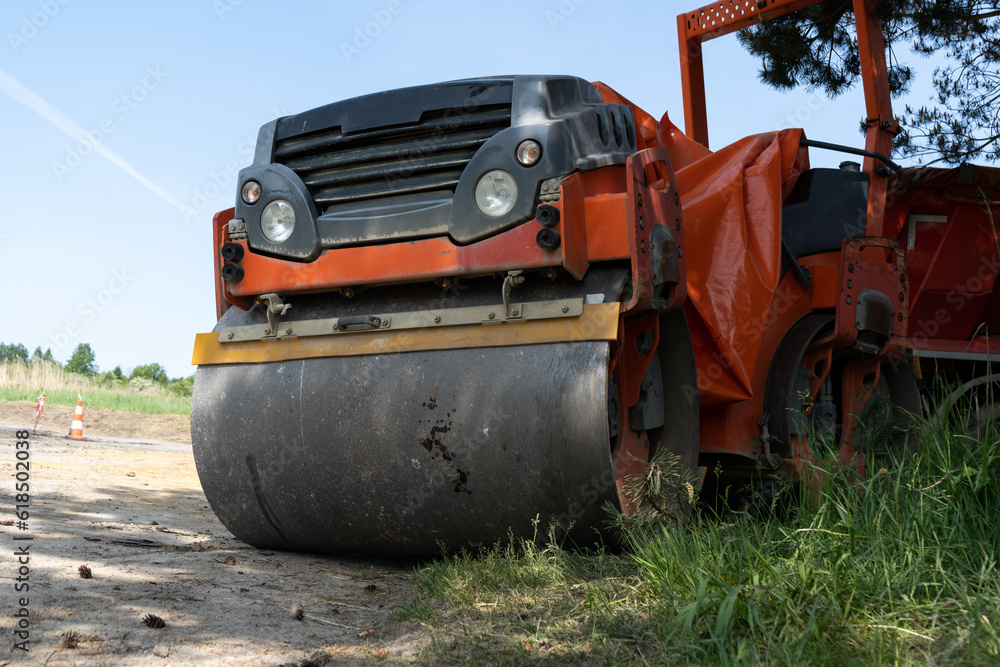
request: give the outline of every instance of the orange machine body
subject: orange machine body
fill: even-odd
[[[232,303],[248,309],[257,295],[270,292],[317,292],[363,286],[479,276],[516,269],[542,269],[561,266],[577,278],[582,277],[591,262],[629,259],[630,246],[626,197],[626,167],[612,166],[588,173],[574,174],[563,181],[560,199],[550,204],[561,211],[556,228],[562,235],[561,246],[553,251],[542,251],[534,237],[542,226],[535,220],[525,222],[509,232],[466,246],[458,245],[446,237],[327,250],[314,262],[298,263],[251,253],[245,240],[239,241],[247,250],[242,262],[247,276],[237,284],[226,283],[217,275],[222,265],[216,252],[217,284],[225,286],[216,297],[219,317]],[[229,209],[216,214],[214,224],[216,248],[230,241],[226,227],[235,210]]]
[[[987,370],[985,362],[997,354],[997,344],[990,345],[990,336],[1000,330],[1000,290],[997,285],[1000,268],[1000,243],[994,211],[1000,212],[1000,169],[969,165],[953,169],[917,168],[903,170],[889,191],[885,222],[886,231],[905,245],[911,285],[909,345],[919,359],[924,373],[952,369],[958,361],[980,361],[983,371]]]
[[[246,276],[236,285],[219,280],[219,316],[231,303],[247,309],[258,294],[358,289],[370,285],[450,279],[525,269],[560,267],[579,278],[593,262],[633,261],[633,300],[624,306],[614,373],[625,394],[623,421],[627,424],[627,406],[634,401],[649,358],[634,354],[626,340],[647,328],[657,333],[656,317],[624,323],[641,289],[643,267],[636,263],[646,250],[641,235],[650,229],[631,208],[643,200],[635,188],[646,187],[647,199],[665,198],[652,218],[681,231],[681,215],[669,202],[675,186],[684,220],[682,236],[685,280],[671,302],[684,305],[693,341],[698,377],[697,387],[690,387],[690,400],[701,410],[701,454],[735,455],[751,466],[763,452],[760,441],[764,394],[771,362],[781,341],[794,324],[813,312],[830,312],[839,324],[824,349],[841,350],[853,344],[854,328],[847,325],[854,313],[844,313],[844,251],[812,256],[802,261],[814,278],[810,289],[805,289],[791,273],[781,274],[781,214],[783,201],[808,163],[807,151],[800,146],[801,130],[754,135],[714,153],[684,136],[665,116],[659,123],[632,104],[639,150],[629,163],[564,178],[557,203],[562,246],[552,253],[540,250],[534,239],[541,225],[534,220],[481,242],[460,246],[445,237],[325,251],[316,261],[304,264],[248,253],[242,261]],[[858,288],[899,280],[893,262],[876,260],[867,280],[854,276]],[[645,446],[640,436],[618,449],[618,466],[635,467]],[[215,248],[229,241],[226,225],[232,210],[215,216]],[[631,104],[604,84],[596,84],[605,102]],[[891,344],[897,354],[903,354],[898,336]]]
[[[1000,291],[996,290],[1000,261],[1000,239],[992,211],[1000,200],[1000,169],[967,164],[954,169],[922,168],[882,169],[874,155],[890,156],[892,139],[899,131],[899,124],[893,116],[883,35],[872,0],[852,0],[857,30],[860,69],[865,101],[866,151],[863,169],[871,177],[866,233],[897,240],[905,249],[908,270],[910,327],[906,345],[918,355],[922,372],[951,371],[958,362],[978,363],[984,371],[997,352],[990,350],[989,333],[1000,328]],[[707,115],[701,43],[816,4],[820,0],[725,0],[677,16],[687,136],[704,145],[708,145]]]
[[[698,372],[701,454],[739,456],[751,465],[764,453],[761,442],[765,392],[770,368],[783,339],[797,322],[814,313],[828,313],[835,319],[834,334],[816,345],[820,360],[851,347],[858,333],[854,325],[857,296],[865,288],[880,290],[896,299],[894,335],[882,352],[886,357],[905,358],[908,282],[900,244],[873,236],[846,242],[841,251],[818,254],[799,260],[813,278],[808,290],[789,272],[781,276],[782,205],[801,173],[809,168],[807,149],[801,146],[802,130],[790,130],[751,136],[714,152],[684,135],[665,116],[658,122],[633,105],[640,146],[665,145],[671,154],[684,214],[688,286],[685,307],[692,336]],[[865,396],[859,385],[846,403],[842,420],[860,413]],[[600,88],[606,100],[631,104],[606,87]],[[847,460],[854,455],[849,445],[840,454]],[[820,385],[815,382],[811,398],[815,399]]]

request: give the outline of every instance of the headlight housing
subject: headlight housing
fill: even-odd
[[[261,194],[261,187],[259,183],[251,179],[244,184],[241,190],[241,196],[244,202],[250,205],[252,205],[259,201]]]
[[[274,243],[282,243],[290,237],[295,227],[295,210],[287,200],[277,199],[268,203],[262,212],[260,219],[261,230],[266,238]]]
[[[516,150],[516,158],[521,165],[528,167],[535,165],[541,157],[542,151],[541,145],[536,140],[528,139],[520,143]]]
[[[490,217],[502,217],[513,209],[517,200],[517,187],[515,179],[508,172],[501,170],[492,170],[483,175],[476,185],[475,194],[476,205],[482,213]]]

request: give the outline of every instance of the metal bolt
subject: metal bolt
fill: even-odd
[[[902,322],[903,320],[903,314],[901,313],[897,313],[897,321]]]
[[[439,316],[434,316],[433,321],[436,323],[440,323],[441,321],[441,317]]]
[[[232,332],[228,332],[227,337],[229,339],[233,339],[234,337],[234,333]]]
[[[637,194],[637,208],[641,208],[643,206],[643,202],[641,194]]]
[[[567,305],[563,305],[561,309],[561,312],[566,313],[568,312],[569,308]]]
[[[852,298],[849,294],[846,298],[846,302],[849,306],[852,302]]]
[[[641,217],[638,222],[638,223],[640,230],[643,230],[644,228],[644,221]]]
[[[646,252],[646,246],[645,241],[641,241],[640,247],[642,252]]]
[[[266,327],[264,331],[265,335],[269,335],[271,333],[271,329]]]
[[[849,289],[853,288],[853,284],[852,280],[849,279],[847,282],[847,288]]]
[[[854,265],[852,264],[848,264],[848,271],[849,273],[853,273],[854,271]]]
[[[516,316],[519,315],[519,309],[517,308],[512,308],[511,311],[512,316]]]
[[[488,313],[488,319],[494,319],[495,317],[495,313],[491,311],[491,312]]]
[[[900,302],[903,302],[905,299],[905,294],[902,292],[900,292],[898,296]]]
[[[287,335],[292,333],[292,329],[293,328],[289,327],[285,329],[285,334]]]

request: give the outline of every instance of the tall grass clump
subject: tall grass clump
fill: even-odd
[[[654,529],[630,530],[628,538],[649,597],[643,603],[659,619],[657,635],[664,644],[683,650],[685,660],[711,664],[959,663],[996,665],[1000,658],[1000,574],[997,569],[1000,520],[1000,443],[992,423],[973,437],[957,427],[965,421],[957,418],[947,422],[923,422],[917,451],[897,450],[861,480],[834,461],[817,465],[816,485],[804,484],[799,505],[783,520],[773,516],[750,521],[738,513],[727,520],[700,512],[687,525],[663,524]]]
[[[404,611],[401,618],[429,625],[434,638],[424,657],[441,664],[508,664],[541,663],[767,665],[939,664],[1000,665],[1000,439],[994,419],[970,420],[968,408],[955,409],[945,419],[926,419],[910,428],[909,443],[888,445],[877,440],[896,437],[877,419],[867,419],[861,439],[875,464],[861,477],[832,459],[815,464],[813,478],[797,486],[770,480],[767,503],[746,503],[755,510],[718,510],[710,503],[683,508],[689,498],[682,478],[668,471],[670,461],[658,461],[643,483],[632,486],[639,499],[657,484],[665,495],[633,517],[615,520],[625,547],[621,552],[566,550],[551,538],[545,547],[517,539],[477,554],[447,555],[418,569],[415,579],[421,594]],[[796,502],[782,511],[761,511],[777,502],[794,495]]]
[[[0,363],[0,400],[11,401],[36,401],[40,393],[46,393],[46,404],[53,405],[76,406],[78,393],[83,395],[86,405],[146,414],[190,414],[190,398],[143,378],[122,381],[107,373],[91,377],[68,372],[57,364],[37,359],[27,362],[17,359]]]

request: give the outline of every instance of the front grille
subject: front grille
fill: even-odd
[[[301,178],[309,190],[321,215],[329,207],[339,204],[420,192],[449,190],[453,193],[463,170],[480,146],[511,123],[511,104],[480,106],[474,110],[451,110],[428,112],[417,123],[345,134],[337,127],[279,140],[275,144],[274,161],[290,168]]]

